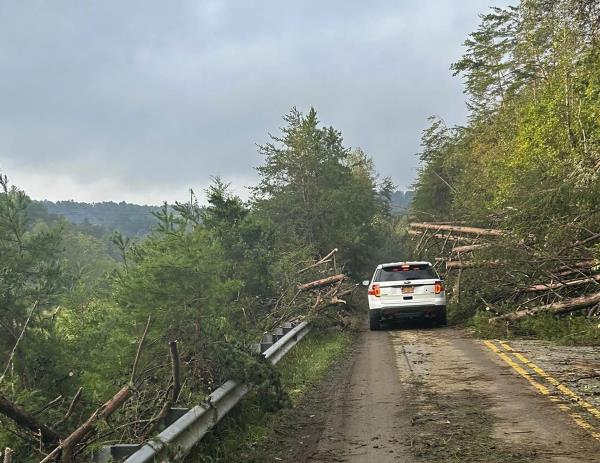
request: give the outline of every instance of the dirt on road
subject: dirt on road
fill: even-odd
[[[600,414],[595,401],[575,390],[547,365],[549,359],[534,349],[525,349],[523,344],[473,340],[461,330],[449,328],[437,329],[414,328],[372,332],[365,330],[349,356],[290,417],[297,419],[293,424],[277,433],[277,437],[269,443],[271,461],[306,462],[511,462],[600,462]]]

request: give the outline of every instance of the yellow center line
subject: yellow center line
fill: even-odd
[[[575,412],[567,405],[563,403],[556,396],[552,395],[551,391],[544,385],[534,379],[527,371],[514,361],[491,341],[486,340],[482,342],[515,371],[524,378],[539,392],[559,407],[562,411],[566,412],[577,425],[591,434],[596,439],[600,441],[600,432],[597,432],[594,427],[579,414]]]
[[[506,354],[499,349],[495,344],[487,340],[483,343],[499,356],[499,357],[519,374],[525,378],[530,384],[542,394],[549,397],[551,400],[556,398],[552,396],[549,389],[545,386],[535,380],[528,372],[515,362]]]
[[[562,383],[547,373],[542,369],[523,355],[514,351],[510,345],[501,341],[497,341],[505,350],[510,352],[521,362],[529,367],[540,376],[544,378],[553,385],[560,391],[569,398],[573,400],[591,413],[595,418],[600,418],[600,411]]]

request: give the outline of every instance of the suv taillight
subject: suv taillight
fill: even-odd
[[[380,289],[380,285],[376,284],[375,284],[369,289],[368,294],[368,295],[372,295],[376,297],[380,297],[381,292]]]
[[[434,286],[434,290],[435,294],[440,294],[444,289],[444,288],[441,282],[436,282]]]

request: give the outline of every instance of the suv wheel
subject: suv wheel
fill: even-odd
[[[380,330],[381,328],[381,322],[379,313],[375,310],[370,310],[369,313],[370,330],[374,331],[376,330]]]
[[[437,315],[436,320],[436,322],[438,326],[447,326],[447,311],[445,308]]]

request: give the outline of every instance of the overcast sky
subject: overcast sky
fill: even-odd
[[[20,0],[0,2],[0,170],[35,199],[95,201],[111,200],[153,204],[186,199],[189,187],[201,192],[216,174],[231,182],[239,194],[256,181],[254,167],[261,163],[255,144],[265,142],[282,124],[281,117],[294,105],[304,112],[314,105],[321,121],[342,131],[347,147],[360,147],[373,157],[381,174],[390,176],[403,189],[414,180],[421,132],[429,115],[436,114],[453,124],[465,121],[465,108],[460,79],[452,76],[448,66],[461,55],[463,39],[478,25],[478,15],[492,5],[507,5],[507,0],[403,0],[385,1],[189,0],[149,1]]]

